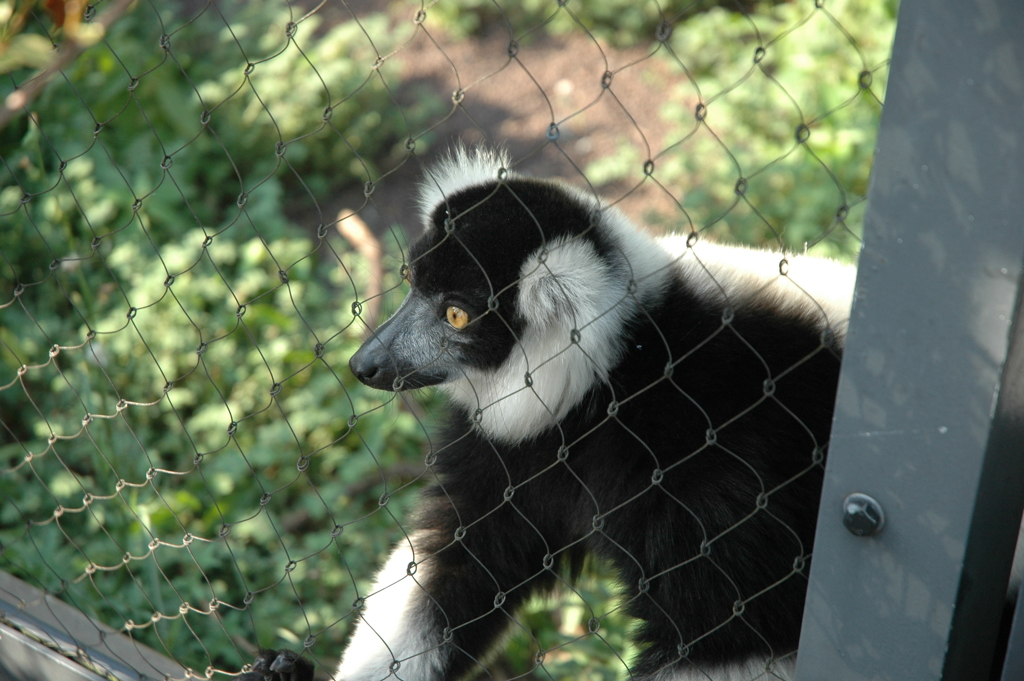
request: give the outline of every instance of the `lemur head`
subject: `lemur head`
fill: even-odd
[[[669,257],[616,212],[590,194],[557,182],[523,177],[508,169],[509,161],[504,154],[459,148],[427,176],[420,193],[425,231],[411,247],[407,269],[410,291],[397,312],[378,328],[351,359],[350,368],[364,384],[378,389],[395,390],[441,384],[456,403],[467,409],[490,435],[511,440],[522,439],[559,420],[614,364],[621,352],[622,325],[646,302],[659,295],[668,276]]]

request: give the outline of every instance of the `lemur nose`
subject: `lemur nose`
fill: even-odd
[[[372,380],[380,372],[380,367],[370,352],[365,352],[365,345],[351,357],[349,363],[350,370],[359,381],[365,384]]]

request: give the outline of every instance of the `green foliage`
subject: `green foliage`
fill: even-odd
[[[679,73],[676,90],[662,107],[663,118],[676,123],[669,147],[655,162],[655,178],[665,186],[683,188],[679,199],[686,215],[648,215],[649,221],[672,229],[706,229],[720,239],[742,243],[771,244],[797,252],[816,244],[814,254],[853,259],[859,251],[863,211],[887,71],[887,61],[895,23],[895,5],[862,0],[828,3],[823,10],[799,3],[781,4],[751,16],[715,9],[688,19],[685,30],[675,31],[667,47]]]
[[[0,75],[24,68],[43,68],[49,65],[55,57],[54,38],[58,35],[81,44],[90,45],[98,40],[102,33],[90,25],[82,23],[82,16],[86,8],[84,3],[74,2],[69,5],[68,0],[0,0]]]
[[[362,29],[386,33],[386,18],[374,14],[321,31],[314,17],[300,24],[292,42],[284,34],[292,16],[287,6],[243,3],[212,8],[194,20],[141,5],[115,25],[105,46],[91,49],[35,103],[33,120],[23,118],[0,133],[0,152],[5,168],[0,193],[0,482],[0,568],[13,572],[200,671],[209,666],[235,671],[252,658],[237,642],[290,645],[319,633],[317,652],[331,659],[347,632],[351,605],[382,555],[399,537],[416,490],[407,489],[426,434],[420,420],[399,401],[383,405],[342,369],[366,330],[350,309],[371,287],[360,258],[333,240],[292,224],[285,212],[285,196],[319,196],[378,176],[373,163],[386,158],[432,105],[402,111],[370,66],[377,57]],[[385,291],[398,287],[398,262],[387,262]]]
[[[232,227],[203,247],[208,233],[194,228],[155,251],[145,237],[144,215],[84,260],[63,262],[52,276],[47,296],[20,295],[24,309],[6,308],[1,330],[4,383],[14,377],[20,364],[42,365],[53,342],[85,347],[60,349],[49,366],[29,369],[16,387],[0,392],[5,425],[18,441],[0,445],[0,496],[0,538],[4,568],[72,598],[82,608],[117,627],[129,619],[142,624],[153,610],[175,617],[184,602],[204,612],[212,599],[222,602],[221,619],[192,615],[137,632],[145,642],[171,651],[176,659],[237,669],[250,655],[233,652],[233,636],[270,643],[281,633],[318,631],[346,613],[338,605],[356,599],[356,584],[348,574],[371,576],[375,560],[402,534],[394,518],[405,519],[413,492],[398,493],[383,507],[377,501],[409,476],[389,472],[418,453],[426,432],[410,411],[393,405],[363,415],[357,431],[347,420],[379,404],[345,372],[337,372],[361,341],[362,329],[339,299],[352,301],[369,283],[341,268],[352,254],[330,255],[329,245],[293,235],[268,242]],[[62,196],[52,192],[19,217],[53,213]],[[338,648],[346,627],[330,628],[321,643],[328,657]],[[240,613],[247,592],[273,593],[255,600],[251,613]],[[334,530],[359,521],[355,532],[332,537]],[[54,507],[78,509],[51,520]],[[4,256],[28,255],[5,243]],[[288,556],[304,559],[287,573]],[[181,548],[189,534],[196,539],[187,552]],[[126,552],[138,559],[121,566]],[[282,263],[289,282],[281,282]]]
[[[582,577],[572,590],[562,590],[553,597],[535,597],[526,604],[517,620],[524,629],[511,639],[507,650],[513,677],[533,671],[538,677],[569,680],[606,681],[629,678],[628,665],[637,651],[628,637],[635,623],[625,614],[619,593],[621,585],[606,576],[611,573],[611,566],[598,561],[587,566]],[[543,672],[534,668],[539,664],[543,664]],[[545,651],[538,657],[538,649]]]

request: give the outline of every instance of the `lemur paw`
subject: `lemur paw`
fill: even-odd
[[[261,650],[253,662],[252,671],[237,677],[241,681],[313,681],[314,675],[314,665],[308,660],[302,658],[295,652],[288,650],[277,651],[273,650]]]

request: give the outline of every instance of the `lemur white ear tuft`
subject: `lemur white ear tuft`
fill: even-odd
[[[554,240],[527,258],[520,271],[518,305],[520,314],[531,324],[542,326],[560,324],[570,328],[578,328],[593,321],[597,313],[598,301],[605,299],[610,275],[606,261],[600,258],[593,245],[584,238]]]
[[[508,151],[502,148],[494,149],[483,147],[468,148],[460,142],[448,151],[447,155],[437,164],[427,169],[425,176],[420,185],[417,199],[425,228],[429,230],[431,216],[438,206],[443,205],[448,198],[462,190],[499,180],[499,171],[505,169],[504,178],[510,178],[517,175],[509,170],[511,160]]]

